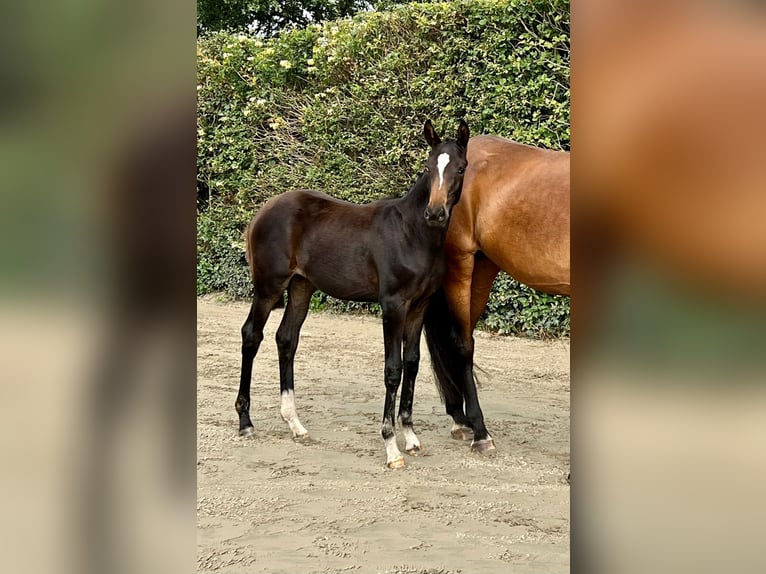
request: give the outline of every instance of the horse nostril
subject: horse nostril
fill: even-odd
[[[446,215],[447,213],[445,207],[439,207],[438,209],[426,208],[424,212],[424,216],[426,220],[430,222],[434,222],[443,223],[446,219]]]

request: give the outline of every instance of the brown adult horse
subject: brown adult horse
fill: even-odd
[[[472,333],[487,302],[492,284],[500,268],[525,285],[547,293],[568,295],[570,288],[570,153],[540,149],[499,137],[483,135],[470,139],[467,152],[468,164],[464,177],[462,199],[453,211],[445,246],[448,268],[443,285],[430,302],[424,325],[438,389],[444,401],[447,413],[453,418],[452,437],[464,440],[473,438],[472,449],[481,452],[495,448],[493,440],[486,429],[475,386],[473,367],[474,342]]]

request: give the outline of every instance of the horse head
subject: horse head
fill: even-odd
[[[448,225],[452,207],[459,201],[462,189],[463,177],[467,164],[466,155],[467,146],[470,135],[468,125],[461,118],[455,140],[448,139],[443,142],[428,119],[424,124],[424,136],[431,149],[425,168],[425,172],[428,176],[429,198],[428,204],[424,212],[424,216],[428,225],[432,227],[444,227]]]

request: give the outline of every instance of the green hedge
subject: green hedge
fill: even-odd
[[[249,296],[250,286],[243,254],[242,229],[259,207],[272,196],[296,188],[314,188],[358,204],[405,191],[419,173],[427,151],[421,136],[422,122],[430,117],[441,134],[454,135],[458,117],[465,118],[474,134],[491,133],[547,148],[569,148],[569,2],[564,0],[510,0],[399,5],[386,12],[371,12],[286,33],[269,40],[220,32],[201,37],[198,42],[198,178],[210,187],[210,201],[198,217],[198,293],[222,290],[236,296]],[[568,299],[533,294],[510,279],[500,279],[483,322],[489,329],[505,332],[553,335],[568,334]],[[360,308],[317,295],[314,307]]]

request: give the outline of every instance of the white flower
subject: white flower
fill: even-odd
[[[292,65],[290,61],[288,60],[281,60],[279,63],[280,66],[286,69],[288,69],[292,68]]]

